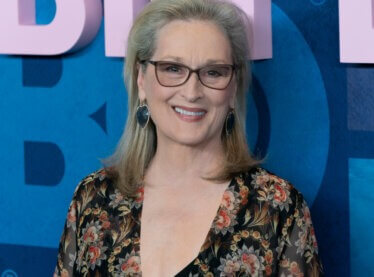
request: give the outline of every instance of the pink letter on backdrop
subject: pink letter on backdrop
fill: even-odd
[[[127,43],[127,37],[134,19],[138,13],[139,13],[150,0],[133,0],[129,1],[117,0],[106,0],[104,3],[105,18],[105,42],[106,56],[111,57],[123,57],[125,54],[125,50]],[[251,19],[252,25],[252,51],[251,55],[252,59],[265,59],[272,58],[272,41],[271,18],[271,0],[237,0],[232,2],[234,2],[244,10],[248,14]]]
[[[374,0],[361,0],[357,1],[347,0],[339,0],[340,43],[340,61],[344,63],[374,63]]]
[[[56,13],[55,17],[51,23],[47,25],[36,25],[35,15],[35,0],[0,0],[0,54],[41,55],[57,55],[77,50],[85,46],[91,42],[98,32],[101,23],[102,15],[102,5],[101,0],[56,0]]]
[[[105,50],[106,56],[111,57],[122,57],[125,55],[125,51],[127,44],[127,38],[129,34],[133,21],[137,14],[143,9],[146,4],[150,2],[149,0],[105,0],[104,5],[105,37]]]
[[[266,59],[272,59],[272,36],[271,13],[271,0],[234,0],[233,2],[243,9],[251,19],[252,30],[250,31],[251,43],[251,57],[253,60]]]

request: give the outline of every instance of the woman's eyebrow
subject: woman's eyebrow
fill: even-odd
[[[183,63],[183,59],[182,58],[177,56],[172,56],[169,55],[162,57],[158,60],[171,60],[181,63]]]
[[[220,59],[208,59],[203,65],[218,64],[228,64],[228,62],[224,60]]]

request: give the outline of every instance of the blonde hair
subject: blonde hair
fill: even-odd
[[[140,103],[138,96],[137,76],[139,71],[138,62],[144,60],[148,60],[154,55],[158,31],[164,26],[174,20],[203,20],[210,21],[217,25],[227,37],[232,49],[233,62],[236,68],[236,75],[237,87],[235,109],[235,126],[231,134],[227,137],[223,129],[221,137],[226,157],[225,162],[221,169],[208,179],[216,181],[225,181],[231,179],[234,174],[247,170],[258,163],[250,154],[245,136],[246,94],[248,89],[250,69],[248,64],[249,44],[248,35],[249,20],[243,11],[233,4],[222,0],[156,0],[148,4],[136,19],[129,34],[124,74],[129,99],[128,104],[128,116],[125,130],[113,155],[103,162],[108,172],[116,181],[118,189],[126,195],[134,195],[135,191],[141,184],[147,168],[157,149],[156,129],[151,119],[146,128],[142,129],[136,121],[136,110]]]

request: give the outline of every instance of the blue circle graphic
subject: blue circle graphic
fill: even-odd
[[[326,0],[310,0],[313,5],[318,6],[322,5],[326,3]]]
[[[248,121],[249,141],[252,147],[265,142],[255,140],[265,140],[266,144],[261,147],[266,151],[264,167],[289,181],[304,194],[308,204],[312,206],[317,195],[324,175],[328,156],[330,132],[330,125],[328,104],[323,80],[317,61],[303,35],[294,23],[277,5],[272,4],[273,30],[273,59],[254,62],[253,69],[254,78],[258,83],[258,87],[264,92],[261,102],[265,102],[269,112],[260,112],[257,104],[248,104]]]
[[[17,273],[10,269],[6,269],[6,270],[2,272],[1,277],[18,277]]]

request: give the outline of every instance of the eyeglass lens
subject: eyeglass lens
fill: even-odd
[[[226,88],[230,81],[232,76],[232,65],[209,65],[198,70],[199,78],[203,85],[212,88],[218,89],[222,89]],[[157,62],[156,67],[157,76],[159,81],[161,85],[166,86],[177,86],[181,85],[186,82],[190,75],[190,69],[187,67],[179,64],[167,62]]]

